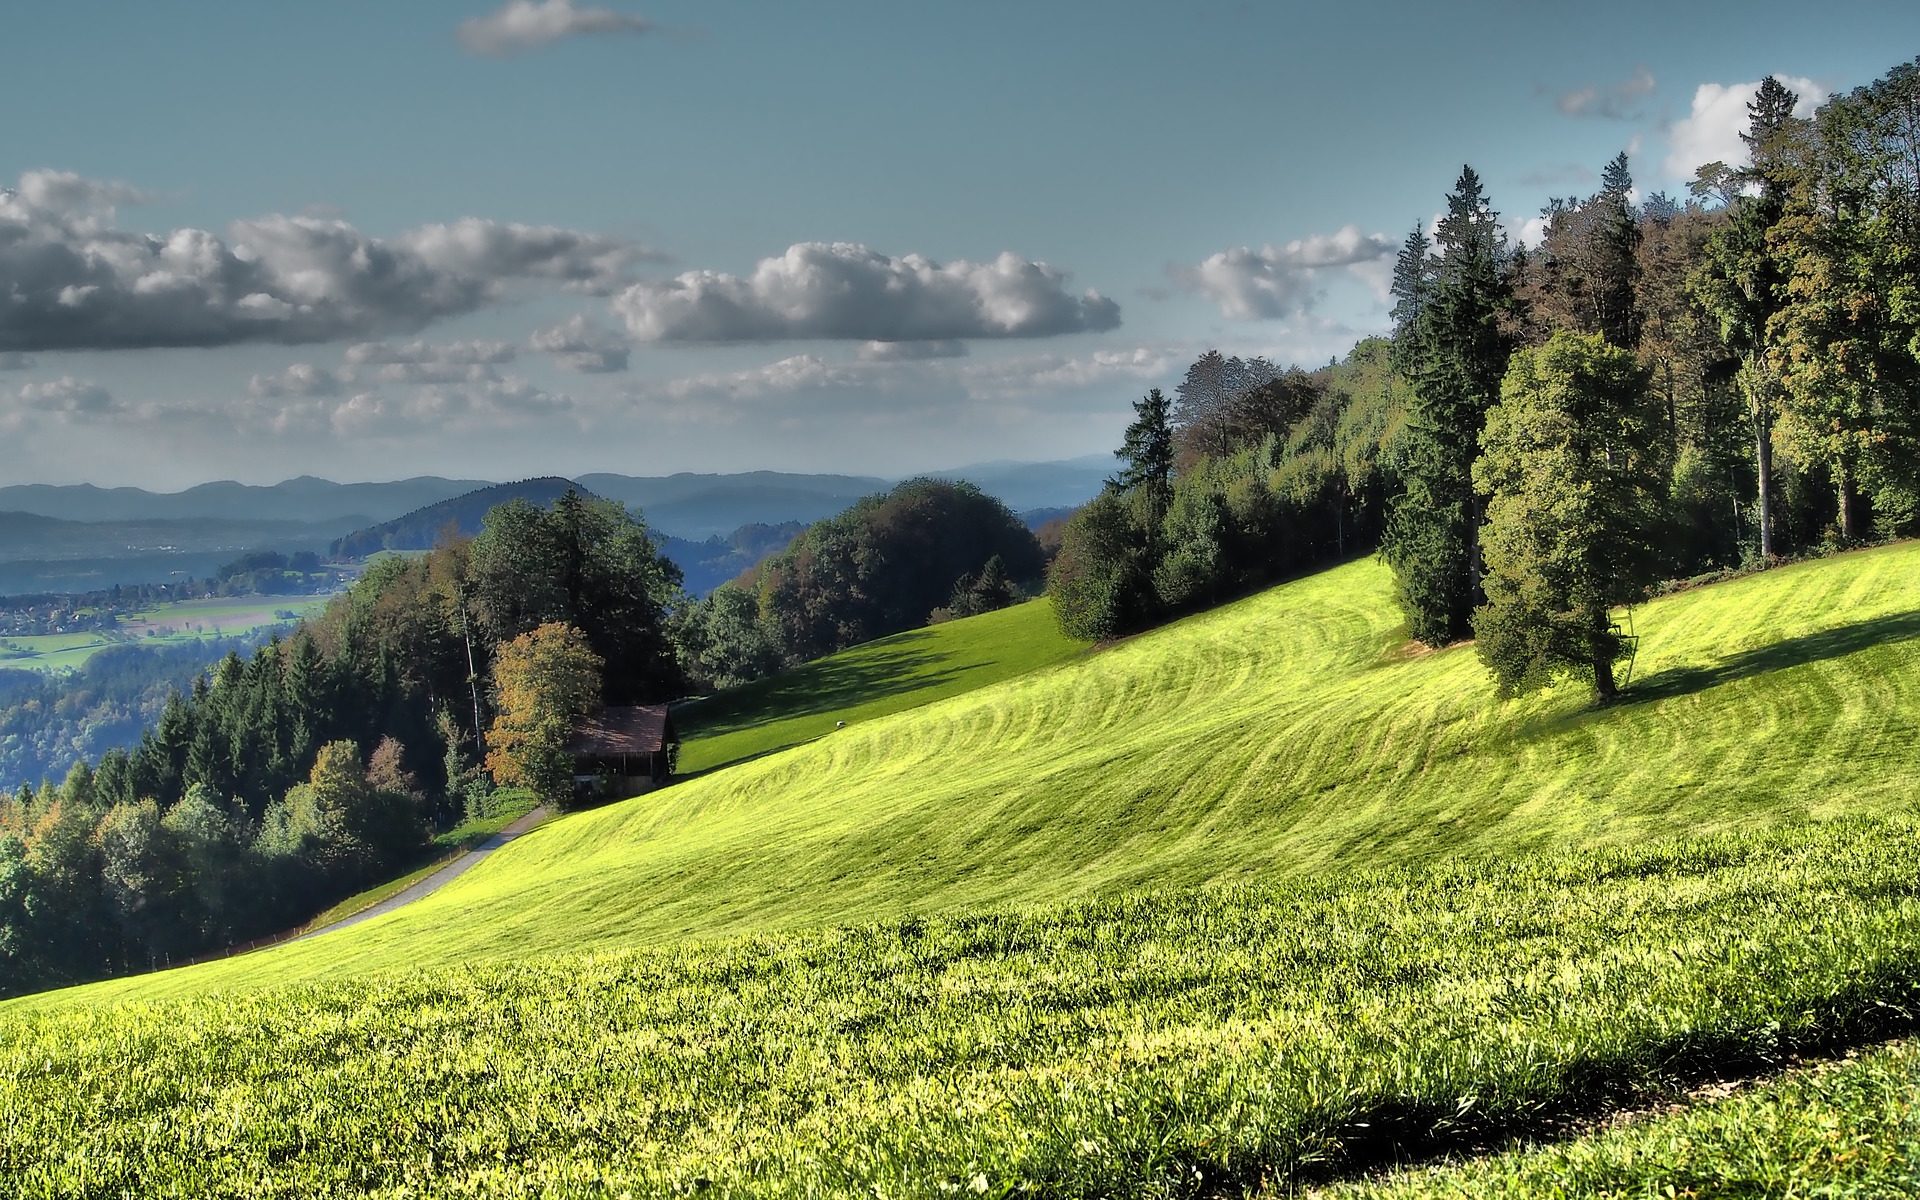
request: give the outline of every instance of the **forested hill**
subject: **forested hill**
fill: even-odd
[[[571,490],[591,495],[587,489],[562,477],[540,477],[515,482],[485,486],[446,500],[425,506],[394,519],[349,534],[332,542],[331,553],[335,559],[361,559],[384,550],[413,551],[430,549],[450,527],[463,536],[476,535],[488,510],[518,498],[545,508]]]
[[[431,549],[450,528],[465,538],[478,534],[488,511],[498,505],[519,498],[546,509],[569,490],[604,499],[582,484],[559,477],[541,477],[481,488],[335,540],[331,549],[336,559],[363,559],[381,551],[418,551]],[[699,597],[757,565],[767,556],[785,548],[806,526],[797,521],[775,523],[747,522],[725,534],[696,540],[652,530],[654,540],[666,557],[681,568],[688,591]],[[687,493],[703,500],[713,492]],[[764,502],[764,493],[755,492],[755,503]],[[829,504],[824,495],[809,497]]]

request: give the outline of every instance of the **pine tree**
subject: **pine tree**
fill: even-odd
[[[1395,300],[1391,313],[1393,324],[1392,342],[1395,368],[1405,375],[1411,376],[1417,360],[1414,351],[1422,316],[1431,294],[1433,279],[1432,244],[1421,224],[1415,223],[1397,256],[1390,291]]]
[[[1389,512],[1381,551],[1395,570],[1398,596],[1413,637],[1432,646],[1466,636],[1473,610],[1482,598],[1479,535],[1482,507],[1471,476],[1485,414],[1494,402],[1513,346],[1505,323],[1512,307],[1511,287],[1502,272],[1507,245],[1475,171],[1467,166],[1458,179],[1436,237],[1438,252],[1430,294],[1415,326],[1408,357],[1415,394],[1399,467],[1406,490]]]
[[[1772,443],[1783,387],[1770,361],[1769,327],[1786,300],[1787,271],[1768,243],[1785,214],[1790,182],[1781,139],[1789,126],[1797,97],[1772,76],[1767,76],[1748,106],[1750,128],[1741,135],[1752,156],[1751,166],[1733,174],[1729,220],[1707,242],[1705,260],[1689,279],[1689,290],[1717,324],[1721,341],[1740,362],[1737,380],[1747,404],[1757,477],[1756,513],[1760,556],[1769,560],[1775,555]],[[1696,194],[1706,193],[1726,173],[1721,164],[1711,164],[1694,184]]]
[[[1143,500],[1148,540],[1154,537],[1171,501],[1174,454],[1169,402],[1158,387],[1133,404],[1135,418],[1126,430],[1122,446],[1115,453],[1125,464],[1120,472],[1109,480],[1110,486],[1124,493],[1139,495]]]

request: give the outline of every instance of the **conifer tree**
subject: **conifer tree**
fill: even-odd
[[[1381,551],[1396,572],[1398,596],[1413,637],[1432,646],[1466,636],[1472,611],[1481,599],[1481,563],[1478,541],[1482,507],[1471,476],[1485,414],[1495,401],[1513,344],[1505,323],[1512,307],[1511,289],[1502,272],[1506,241],[1475,172],[1466,166],[1458,180],[1435,238],[1438,250],[1429,297],[1419,312],[1407,356],[1415,392],[1399,467],[1405,488],[1388,515]]]
[[[1790,182],[1782,143],[1798,98],[1773,76],[1767,76],[1748,106],[1749,128],[1742,136],[1753,161],[1748,168],[1731,174],[1736,186],[1730,193],[1730,219],[1707,241],[1705,260],[1689,279],[1689,290],[1717,324],[1721,341],[1740,362],[1737,380],[1748,409],[1757,478],[1756,516],[1760,557],[1768,560],[1776,554],[1772,441],[1783,389],[1777,373],[1770,363],[1770,324],[1786,303],[1787,271],[1768,241],[1785,214]],[[1727,172],[1723,164],[1710,164],[1693,185],[1696,194],[1706,194]]]
[[[1126,430],[1122,446],[1115,453],[1125,464],[1120,472],[1109,480],[1109,485],[1125,493],[1135,494],[1142,498],[1149,542],[1155,537],[1171,501],[1174,458],[1173,435],[1169,420],[1170,404],[1159,388],[1153,388],[1140,400],[1134,403],[1135,418]]]

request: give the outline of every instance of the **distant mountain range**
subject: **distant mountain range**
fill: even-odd
[[[450,520],[470,534],[487,508],[517,493],[547,504],[569,485],[555,476],[513,484],[426,476],[391,482],[342,484],[305,475],[269,486],[217,481],[170,493],[86,485],[13,485],[0,487],[0,593],[84,590],[101,586],[203,576],[241,552],[338,548],[356,558],[386,546],[424,549]],[[823,519],[895,482],[883,477],[756,471],[643,477],[591,472],[571,481],[587,491],[637,509],[687,573],[689,586],[702,593],[784,545],[792,534],[766,533]],[[1113,466],[1102,456],[1047,463],[991,462],[928,475],[973,482],[1017,511],[1072,508],[1092,498]]]
[[[510,483],[488,485],[421,507],[399,517],[355,531],[333,541],[328,549],[331,558],[359,560],[385,550],[410,551],[431,549],[447,530],[469,537],[479,532],[486,512],[513,499],[525,499],[541,507],[548,507],[570,490],[576,490],[579,485],[564,478],[544,477]]]

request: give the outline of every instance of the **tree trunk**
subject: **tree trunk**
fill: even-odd
[[[1771,499],[1772,485],[1772,468],[1771,423],[1762,409],[1757,406],[1754,414],[1757,485],[1757,512],[1760,552],[1763,561],[1770,561],[1774,556],[1773,520]]]
[[[1594,697],[1597,705],[1607,705],[1618,697],[1618,688],[1614,674],[1614,645],[1611,638],[1603,635],[1596,635],[1592,642],[1592,665],[1594,673]]]
[[[1467,601],[1469,613],[1485,602],[1483,587],[1483,566],[1481,554],[1481,530],[1483,522],[1482,504],[1478,492],[1473,492],[1468,504],[1468,545],[1467,549],[1468,587]]]
[[[1849,464],[1843,462],[1836,466],[1836,484],[1840,532],[1843,539],[1850,543],[1860,537],[1859,518],[1860,497],[1857,483]]]

